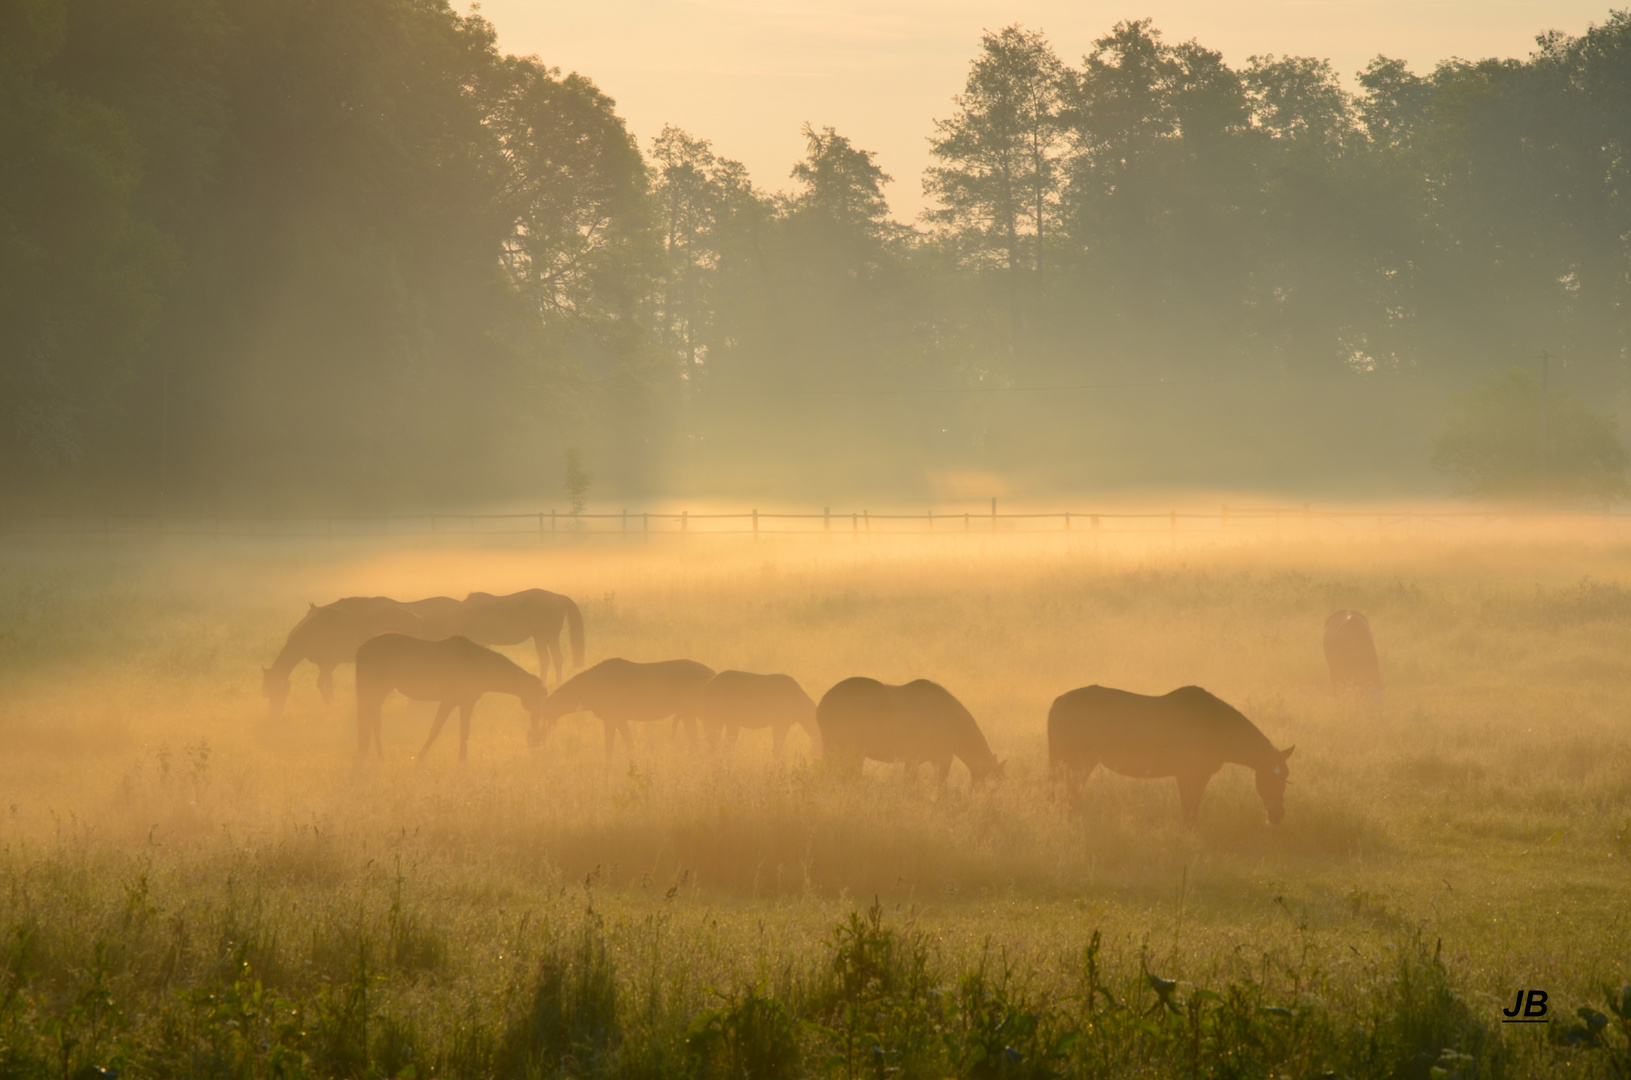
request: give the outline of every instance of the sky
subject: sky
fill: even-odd
[[[924,209],[920,177],[930,162],[927,142],[935,119],[949,117],[983,32],[1016,23],[1045,32],[1064,61],[1075,64],[1116,21],[1150,16],[1169,43],[1195,38],[1239,67],[1254,53],[1292,54],[1328,58],[1351,87],[1353,75],[1378,53],[1401,58],[1423,73],[1445,58],[1524,57],[1546,28],[1577,34],[1608,16],[1609,5],[1571,0],[1167,0],[1131,4],[1086,0],[484,0],[479,9],[497,28],[501,48],[588,75],[613,99],[644,150],[666,122],[712,142],[716,153],[745,163],[756,184],[770,191],[790,188],[789,171],[804,150],[801,125],[831,126],[868,151],[894,180],[887,190],[895,216],[909,221]]]

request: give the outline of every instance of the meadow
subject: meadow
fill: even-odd
[[[4,541],[0,563],[0,1076],[456,1077],[1631,1076],[1631,766],[1631,544],[1615,534],[1492,528],[1411,538],[1288,533],[1199,538],[1051,536],[655,538],[649,542],[332,540]],[[873,765],[859,784],[826,775],[795,731],[785,761],[771,760],[768,732],[746,732],[733,752],[693,746],[663,723],[635,729],[635,752],[604,760],[598,720],[569,716],[541,750],[526,749],[524,711],[510,698],[481,701],[465,767],[448,735],[416,766],[432,706],[395,700],[385,708],[386,761],[357,766],[348,668],[327,708],[300,667],[284,719],[268,719],[258,677],[308,603],[365,593],[411,597],[535,586],[572,594],[585,609],[589,659],[694,657],[715,667],[792,673],[814,697],[848,674],[940,681],[972,709],[1006,768],[1005,780],[973,791],[960,765],[946,787]],[[1284,824],[1267,826],[1247,770],[1228,767],[1209,786],[1196,830],[1180,826],[1175,784],[1095,774],[1074,808],[1048,782],[1044,720],[1054,696],[1092,682],[1153,694],[1197,683],[1240,708],[1279,746],[1296,745]],[[1319,646],[1324,617],[1342,606],[1364,610],[1375,628],[1388,690],[1381,703],[1333,694]],[[1550,1024],[1502,1025],[1519,990],[1546,990]],[[528,646],[504,650],[535,671]]]

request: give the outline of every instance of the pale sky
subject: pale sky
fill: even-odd
[[[949,116],[983,31],[1017,23],[1045,32],[1064,61],[1074,65],[1117,20],[1151,16],[1169,43],[1195,38],[1237,67],[1258,52],[1328,58],[1351,87],[1353,75],[1378,53],[1400,57],[1421,73],[1448,57],[1527,56],[1537,33],[1553,27],[1575,35],[1608,16],[1608,5],[1574,0],[1148,0],[1134,3],[1078,0],[484,0],[480,10],[497,27],[501,48],[586,74],[611,96],[644,150],[666,122],[713,142],[715,152],[744,162],[757,185],[772,191],[789,187],[788,172],[803,152],[802,123],[834,127],[859,147],[875,151],[880,165],[895,179],[887,193],[897,218],[912,219],[923,206],[920,185],[933,119]]]

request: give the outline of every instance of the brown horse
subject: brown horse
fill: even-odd
[[[1350,610],[1341,610],[1334,613],[1326,620],[1323,641],[1332,687],[1337,690],[1356,690],[1379,698],[1383,689],[1378,657],[1369,622],[1363,614]]]
[[[565,681],[548,698],[534,719],[528,742],[536,747],[544,742],[561,716],[587,709],[603,721],[606,753],[609,759],[619,733],[632,754],[631,722],[651,722],[674,716],[677,725],[695,723],[701,689],[716,675],[707,665],[685,658],[644,664],[616,657],[599,663]]]
[[[269,702],[272,715],[280,718],[289,692],[291,671],[302,661],[309,660],[318,666],[317,686],[326,705],[334,702],[332,671],[336,665],[352,662],[361,643],[381,633],[401,633],[425,637],[426,627],[422,619],[412,611],[386,598],[347,598],[322,607],[312,605],[304,617],[288,634],[285,645],[270,667],[263,668],[263,691]]]
[[[384,700],[395,690],[414,700],[439,702],[438,709],[428,737],[417,758],[421,761],[437,738],[455,706],[460,712],[460,762],[466,761],[471,715],[477,700],[488,691],[515,695],[536,719],[546,697],[542,681],[502,655],[460,636],[434,641],[389,632],[369,639],[356,650],[359,761],[373,744],[382,760],[381,711]]]
[[[1177,778],[1185,824],[1194,826],[1203,790],[1225,763],[1241,764],[1256,770],[1256,786],[1271,823],[1279,823],[1284,815],[1284,793],[1288,777],[1287,760],[1295,747],[1279,751],[1243,714],[1199,687],[1187,686],[1162,696],[1146,696],[1094,685],[1069,692],[1055,699],[1048,716],[1049,759],[1053,771],[1064,778],[1073,801],[1081,784],[1099,763],[1122,775],[1143,778]]]
[[[824,756],[840,772],[859,775],[864,759],[903,763],[910,775],[925,761],[934,764],[941,784],[947,780],[953,756],[963,761],[975,785],[1002,774],[1004,764],[995,758],[975,719],[955,697],[938,684],[921,679],[902,685],[887,685],[871,678],[853,677],[840,682],[826,693],[816,709]]]
[[[541,677],[546,676],[552,663],[558,685],[565,676],[560,636],[564,624],[568,632],[574,670],[583,667],[585,646],[583,621],[579,607],[571,598],[541,589],[530,590],[499,596],[483,592],[468,593],[458,614],[458,632],[486,645],[513,645],[532,639],[537,650]]]
[[[820,739],[815,703],[791,676],[784,674],[758,674],[728,669],[715,675],[700,691],[699,720],[703,731],[712,743],[723,731],[727,745],[734,746],[740,729],[772,728],[774,758],[782,757],[785,738],[792,725],[802,727],[811,739],[814,755],[820,755]]]

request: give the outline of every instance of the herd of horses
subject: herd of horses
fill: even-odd
[[[925,678],[894,686],[866,677],[844,678],[817,702],[789,675],[716,670],[689,658],[642,663],[614,657],[585,669],[582,613],[571,598],[537,588],[503,596],[481,593],[404,602],[385,597],[350,597],[308,610],[265,675],[263,686],[274,716],[282,715],[292,669],[307,659],[318,666],[318,687],[327,703],[333,700],[332,671],[338,663],[355,663],[359,762],[372,750],[382,758],[381,706],[393,692],[438,706],[421,758],[430,750],[455,708],[460,716],[460,761],[466,760],[471,716],[478,699],[489,692],[514,695],[530,715],[528,744],[542,746],[561,717],[587,710],[602,721],[608,761],[620,734],[632,752],[631,724],[666,720],[711,744],[735,742],[740,729],[771,729],[776,757],[793,726],[805,730],[818,757],[840,774],[859,775],[865,760],[904,764],[909,774],[930,763],[944,784],[954,759],[965,765],[975,786],[1004,773],[973,715],[946,688]],[[1193,826],[1206,784],[1227,763],[1251,768],[1270,823],[1283,820],[1289,757],[1238,710],[1198,686],[1187,686],[1157,697],[1093,685],[1056,697],[1046,717],[1050,767],[1074,801],[1081,784],[1100,765],[1128,777],[1176,779],[1185,823]],[[1326,620],[1324,648],[1333,687],[1379,696],[1383,687],[1373,636],[1365,615],[1344,609]],[[538,676],[488,646],[520,644],[530,639],[538,650]],[[575,673],[566,678],[560,636],[567,631]],[[550,693],[544,681],[553,666],[557,687]]]

